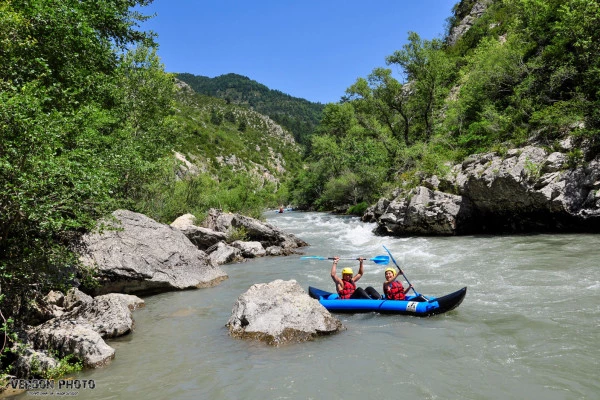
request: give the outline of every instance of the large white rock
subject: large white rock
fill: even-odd
[[[99,277],[100,287],[95,290],[95,294],[103,294],[112,292],[141,294],[156,293],[174,290],[190,289],[214,286],[228,277],[220,267],[212,264],[206,253],[200,250],[179,230],[157,222],[144,215],[125,210],[118,210],[113,213],[115,220],[106,222],[110,228],[98,233],[87,234],[83,238],[82,262],[96,269]]]
[[[344,328],[341,321],[331,315],[317,300],[310,297],[299,285],[295,280],[285,281],[279,279],[269,283],[256,284],[250,287],[248,291],[240,296],[233,307],[232,314],[227,324],[230,334],[234,337],[260,340],[275,346],[286,343],[311,340],[321,335],[326,335],[338,332]]]

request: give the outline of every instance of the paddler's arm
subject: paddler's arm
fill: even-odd
[[[353,277],[353,281],[355,282],[359,280],[362,276],[364,272],[363,264],[365,259],[361,257],[359,258],[358,259],[360,264],[359,265],[359,269],[357,274]]]
[[[339,256],[335,256],[334,259],[331,270],[331,277],[334,282],[336,286],[336,290],[338,287],[338,285],[343,285],[343,283],[341,279],[337,276],[336,272],[337,264],[339,260]]]

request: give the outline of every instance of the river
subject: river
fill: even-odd
[[[116,349],[116,359],[106,368],[81,372],[74,378],[94,380],[95,388],[78,390],[78,399],[249,399],[366,399],[389,398],[437,399],[600,399],[600,235],[538,235],[392,238],[372,235],[373,224],[362,223],[359,219],[320,213],[287,212],[283,214],[266,213],[267,221],[303,239],[312,245],[301,250],[307,255],[352,257],[385,255],[383,245],[389,248],[416,290],[426,295],[441,296],[467,285],[467,297],[455,311],[429,318],[372,314],[338,315],[347,329],[341,333],[305,343],[277,347],[231,338],[225,326],[237,297],[255,283],[295,279],[306,289],[309,285],[333,291],[329,261],[300,260],[300,255],[260,258],[245,263],[222,266],[230,278],[214,288],[163,294],[145,298],[146,307],[135,312],[135,333],[108,343]],[[367,263],[359,286],[374,286],[380,291],[385,266]],[[347,260],[339,265],[357,267],[357,262]]]

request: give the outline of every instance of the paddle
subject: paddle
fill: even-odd
[[[383,246],[386,251],[389,255],[389,256],[404,278],[409,285],[410,286],[412,286],[410,282],[400,267],[396,262],[391,253],[385,246]],[[428,298],[422,295],[416,291],[414,287],[412,287],[412,289],[414,293],[417,297],[420,297],[428,301]]]
[[[369,259],[367,260],[372,261],[377,264],[383,265],[387,265],[389,262],[390,257],[383,255],[379,256],[377,256]],[[302,259],[306,259],[325,260],[331,260],[335,259],[333,257],[311,256],[304,256],[300,258]],[[358,260],[358,258],[340,258],[340,260]]]

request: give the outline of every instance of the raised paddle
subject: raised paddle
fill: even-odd
[[[389,255],[389,256],[404,278],[409,285],[409,286],[413,286],[412,285],[400,267],[396,262],[391,253],[384,245],[383,247]],[[416,296],[421,298],[425,300],[429,300],[424,296],[417,292],[414,287],[411,287],[411,288]]]
[[[382,255],[381,256],[377,256],[369,259],[368,260],[381,265],[386,265],[388,264],[390,259],[388,256]],[[333,257],[311,256],[304,256],[300,258],[305,260],[309,259],[322,260],[334,260],[334,258]],[[340,260],[358,260],[358,258],[340,258]]]

